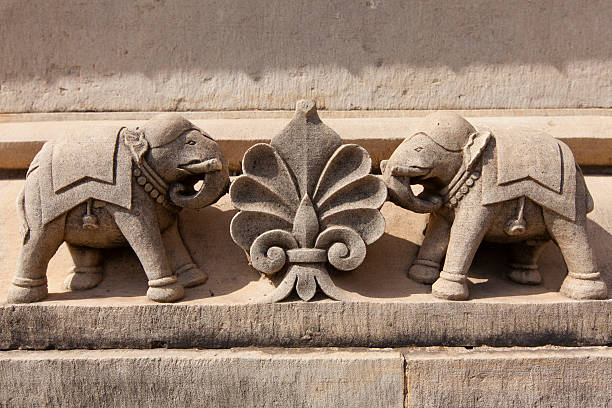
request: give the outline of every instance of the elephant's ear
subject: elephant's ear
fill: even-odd
[[[141,164],[143,158],[149,147],[148,143],[144,136],[144,133],[137,129],[133,130],[126,128],[123,129],[124,141],[128,147],[134,158],[138,164]]]
[[[471,170],[477,162],[481,156],[485,149],[491,137],[491,133],[487,131],[479,131],[470,135],[466,144],[463,149],[463,162],[466,170]]]

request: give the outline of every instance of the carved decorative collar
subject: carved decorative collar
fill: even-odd
[[[452,208],[456,207],[458,203],[470,190],[474,185],[476,180],[480,179],[480,172],[476,171],[471,172],[466,170],[462,167],[455,177],[443,191],[443,202],[447,208]]]
[[[180,212],[180,207],[174,205],[169,202],[167,197],[168,193],[168,186],[162,178],[149,166],[147,162],[143,159],[139,165],[135,160],[134,163],[133,176],[137,184],[143,188],[155,202],[159,204],[168,210],[174,212]]]
[[[470,190],[474,185],[476,180],[480,178],[480,171],[482,168],[482,155],[491,140],[490,132],[486,132],[485,136],[484,143],[477,145],[477,149],[472,152],[472,148],[475,140],[474,136],[481,133],[477,133],[470,136],[466,145],[463,149],[463,162],[458,171],[448,185],[439,192],[444,204],[448,208],[454,208]]]

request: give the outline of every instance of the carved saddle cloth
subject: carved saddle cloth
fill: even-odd
[[[483,158],[482,181],[482,201],[484,205],[502,202],[518,198],[524,196],[546,208],[560,215],[573,221],[576,215],[576,163],[570,148],[562,142],[544,133],[535,133],[531,130],[511,129],[505,131],[495,132],[493,144],[494,148],[487,149]]]
[[[91,198],[131,209],[131,181],[132,161],[128,148],[120,140],[120,133],[115,126],[90,128],[84,133],[68,135],[61,141],[46,143],[30,165],[28,175],[37,169],[41,173],[39,177],[42,223],[44,225],[76,206]]]

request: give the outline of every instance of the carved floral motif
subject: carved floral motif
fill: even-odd
[[[375,241],[384,233],[385,223],[379,209],[387,198],[386,186],[379,178],[370,174],[371,160],[366,150],[357,145],[342,145],[340,137],[320,120],[313,101],[301,101],[297,103],[295,116],[288,126],[268,144],[257,144],[247,151],[243,160],[243,174],[235,180],[230,189],[232,204],[241,211],[232,219],[231,232],[233,240],[249,254],[252,266],[259,271],[268,275],[279,273],[287,266],[285,277],[266,301],[275,302],[286,298],[295,287],[299,298],[308,301],[314,296],[318,285],[325,294],[334,299],[347,300],[351,297],[349,293],[335,286],[329,275],[327,263],[337,270],[349,271],[358,267],[365,258],[367,245]]]

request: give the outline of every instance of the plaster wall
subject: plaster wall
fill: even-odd
[[[440,2],[387,0],[294,1],[268,0],[208,0],[193,2],[154,0],[92,2],[80,0],[67,0],[62,2],[3,0],[0,6],[0,112],[121,111],[292,109],[297,98],[316,97],[319,108],[340,110],[395,109],[563,108],[612,107],[612,25],[612,4],[605,0],[485,1]]]

